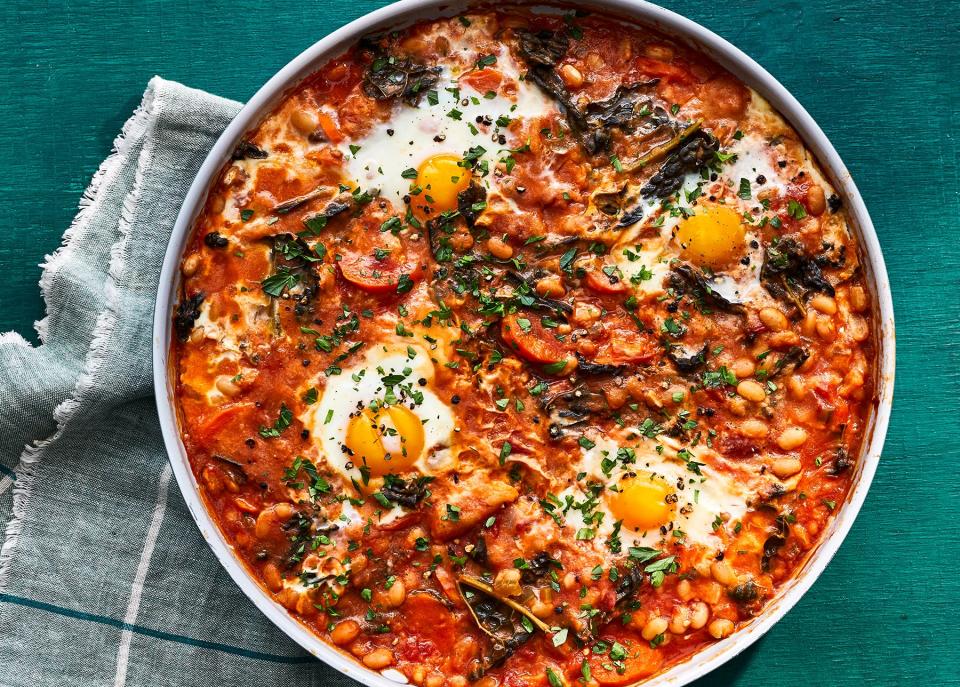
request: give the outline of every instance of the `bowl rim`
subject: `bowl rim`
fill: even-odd
[[[860,243],[861,256],[877,308],[875,326],[879,327],[874,406],[849,493],[815,548],[762,612],[738,631],[642,683],[645,687],[682,686],[714,670],[753,644],[778,622],[814,584],[843,542],[863,504],[878,465],[892,407],[895,370],[895,335],[892,296],[879,241],[861,196],[847,168],[819,126],[794,97],[760,65],[731,43],[690,19],[645,0],[591,0],[565,1],[509,0],[504,4],[554,8],[587,8],[656,28],[699,49],[763,96],[793,126],[844,199]],[[361,663],[314,635],[268,595],[239,560],[205,506],[181,439],[169,368],[171,316],[180,286],[179,261],[209,188],[243,134],[258,123],[288,91],[359,38],[375,30],[407,24],[418,19],[455,14],[474,7],[491,8],[489,3],[469,1],[452,3],[441,0],[401,0],[365,14],[317,41],[284,66],[253,95],[223,132],[203,162],[186,195],[169,240],[160,275],[154,314],[152,341],[155,397],[166,451],[182,495],[207,544],[236,584],[270,621],[312,655],[368,687],[393,687],[398,681],[365,668]]]

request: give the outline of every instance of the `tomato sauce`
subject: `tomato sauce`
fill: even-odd
[[[850,488],[873,398],[876,347],[871,298],[842,202],[792,129],[761,97],[706,58],[648,28],[597,15],[532,15],[518,8],[429,21],[361,42],[299,85],[246,137],[213,186],[182,264],[184,283],[172,347],[182,436],[208,508],[254,578],[310,630],[375,671],[390,668],[425,686],[634,685],[728,636],[763,610],[819,541]]]

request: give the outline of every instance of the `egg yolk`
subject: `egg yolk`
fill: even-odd
[[[675,505],[667,500],[675,491],[661,478],[651,475],[642,475],[625,479],[619,483],[619,491],[610,493],[608,499],[610,510],[618,520],[622,520],[625,526],[633,530],[642,531],[654,530],[671,521],[674,517]]]
[[[471,180],[471,172],[458,164],[462,158],[456,155],[444,153],[429,157],[419,166],[416,184],[422,191],[417,195],[412,196],[412,201],[415,212],[421,217],[435,216],[443,212],[456,210],[458,205],[458,194],[468,188]]]
[[[675,232],[675,239],[679,243],[683,257],[699,265],[718,269],[728,264],[743,254],[745,241],[745,230],[738,212],[732,208],[720,205],[705,205],[698,209],[696,213],[680,223]]]
[[[367,408],[350,420],[347,430],[345,444],[352,453],[352,461],[356,467],[367,466],[372,477],[380,477],[389,473],[401,472],[411,467],[419,458],[424,446],[424,433],[422,421],[410,410],[402,406],[390,406],[375,413]]]

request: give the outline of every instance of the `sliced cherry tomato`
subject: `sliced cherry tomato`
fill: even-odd
[[[538,315],[526,313],[516,313],[503,318],[501,325],[501,335],[505,343],[522,357],[529,361],[546,365],[552,365],[572,358],[568,353],[564,344],[556,339],[554,331],[548,328],[544,327]]]
[[[451,655],[455,644],[464,631],[463,623],[444,604],[440,599],[428,593],[421,592],[407,595],[402,612],[394,621],[394,632],[401,631],[417,640],[402,643],[397,650],[407,661],[422,662],[429,658]]]
[[[592,361],[598,364],[608,364],[613,365],[634,364],[650,362],[656,355],[656,345],[637,334],[633,334],[628,338],[611,340],[604,343]]]
[[[409,256],[398,238],[389,233],[380,232],[378,228],[363,228],[353,233],[353,241],[347,251],[342,253],[338,265],[343,278],[352,284],[370,293],[379,294],[395,293],[402,294],[410,290],[415,282],[422,274],[422,267],[416,255]]]
[[[460,79],[461,82],[467,84],[481,94],[485,94],[489,91],[496,92],[499,88],[503,79],[502,73],[498,70],[491,68],[483,68],[464,74]]]
[[[719,75],[701,86],[701,99],[705,110],[704,114],[713,119],[727,118],[732,119],[739,119],[743,117],[746,106],[750,96],[748,91],[739,81],[728,75]]]
[[[626,656],[614,662],[609,654],[598,655],[591,653],[589,660],[592,678],[600,685],[615,687],[635,683],[655,673],[660,669],[663,659],[658,651],[650,647],[648,642],[629,637],[624,632],[618,636],[602,636],[603,640],[612,647],[623,647]],[[623,670],[619,672],[617,663]]]
[[[215,438],[229,423],[243,413],[253,408],[255,404],[248,402],[243,402],[228,406],[220,412],[205,421],[198,429],[196,436],[199,440],[204,441]]]
[[[598,349],[591,361],[596,363],[615,365],[645,363],[653,360],[658,350],[658,345],[654,337],[645,331],[641,331],[637,323],[624,316],[620,316],[610,312],[603,322],[602,340],[598,341]]]
[[[584,277],[584,282],[587,288],[601,294],[620,294],[625,293],[628,289],[627,285],[620,277],[614,277],[614,281],[605,273],[601,270],[589,270]]]
[[[405,276],[413,282],[420,275],[417,264],[399,263],[392,261],[390,265],[383,261],[378,261],[374,257],[357,253],[351,253],[344,256],[338,264],[343,277],[356,286],[370,293],[383,294],[402,291],[401,282]]]
[[[686,70],[676,65],[653,59],[644,57],[637,57],[633,65],[637,71],[645,75],[659,78],[663,80],[670,81],[688,82],[693,79],[692,74]]]

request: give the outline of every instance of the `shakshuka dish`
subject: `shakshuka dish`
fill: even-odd
[[[819,541],[850,488],[874,396],[876,347],[873,305],[844,203],[796,133],[763,98],[708,58],[645,27],[582,12],[537,13],[499,7],[369,36],[298,85],[239,144],[211,189],[182,262],[183,290],[174,316],[173,371],[182,436],[205,503],[252,577],[312,632],[375,671],[425,687],[624,685],[652,676],[733,633],[764,609]]]

